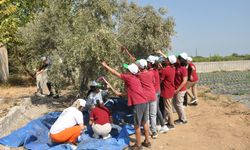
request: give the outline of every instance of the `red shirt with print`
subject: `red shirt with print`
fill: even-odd
[[[196,67],[193,63],[189,63],[188,70],[189,77],[190,75],[189,79],[189,81],[194,82],[198,81],[199,79],[196,71]],[[192,78],[190,78],[191,77],[192,75]]]
[[[174,66],[169,66],[165,67],[162,71],[161,76],[161,82],[162,80],[161,86],[161,97],[166,98],[166,99],[173,98],[175,90],[175,83],[174,85],[175,77],[175,71],[176,71]]]
[[[180,86],[183,81],[184,76],[185,77],[187,77],[188,73],[187,72],[187,68],[184,66],[176,65],[175,82],[174,80],[175,85],[175,89],[176,89]],[[185,85],[179,90],[182,91],[186,91],[186,85]]]
[[[127,95],[128,99],[128,106],[140,104],[148,102],[146,100],[146,97],[144,95],[142,86],[140,81],[135,75],[129,74],[121,74],[121,79],[124,80],[126,88]]]
[[[153,69],[155,70],[152,70],[154,74],[154,80],[155,78],[154,87],[156,92],[160,92],[161,88],[160,90],[160,78],[159,71],[157,69]]]
[[[154,86],[155,79],[154,78],[154,72],[151,70],[147,71],[149,70],[145,70],[141,72],[137,75],[141,82],[143,90],[143,94],[145,95],[146,99],[148,102],[151,101],[155,101],[156,99],[156,92]]]
[[[96,107],[92,109],[90,115],[90,119],[94,119],[92,120],[97,124],[103,125],[107,123],[110,123],[110,117],[111,115],[109,109],[107,107],[103,106],[104,107],[99,108],[101,107]]]

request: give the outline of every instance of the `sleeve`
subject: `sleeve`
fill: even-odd
[[[102,97],[108,96],[108,90],[103,90],[101,91]]]
[[[78,125],[79,124],[84,124],[83,117],[83,116],[82,112],[78,111],[76,114],[76,118],[75,119]]]
[[[121,79],[125,81],[127,81],[129,79],[130,75],[126,74],[121,74]]]
[[[183,78],[188,76],[188,73],[186,67],[182,67],[182,74]]]

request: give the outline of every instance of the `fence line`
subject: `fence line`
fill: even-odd
[[[216,71],[245,71],[250,70],[250,60],[242,60],[240,61],[228,61],[212,62],[196,62],[194,63],[196,66],[198,74],[199,73],[218,72]]]

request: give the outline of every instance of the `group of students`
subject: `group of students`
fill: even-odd
[[[101,63],[103,67],[125,82],[125,92],[120,92],[116,90],[104,79],[104,80],[116,95],[123,97],[126,97],[128,106],[133,108],[134,122],[135,133],[136,139],[136,143],[128,148],[135,150],[142,149],[142,146],[149,147],[151,146],[149,139],[150,134],[152,138],[157,138],[157,133],[165,133],[170,129],[174,129],[176,125],[188,123],[183,104],[185,95],[188,94],[191,98],[190,105],[197,105],[197,87],[198,77],[196,73],[196,67],[192,62],[192,58],[188,56],[185,52],[181,53],[176,57],[175,55],[166,56],[161,52],[158,53],[162,55],[164,59],[159,59],[160,57],[151,55],[146,59],[140,59],[129,65],[125,64],[123,65],[128,71],[125,73],[120,73],[111,67],[105,62]],[[89,122],[92,127],[94,133],[94,137],[99,138],[100,135],[105,139],[110,137],[112,118],[109,110],[104,106],[101,94],[106,92],[104,91],[100,91],[95,84],[92,90],[88,93],[87,100],[79,99],[75,102],[77,104],[64,110],[50,130],[50,136],[53,141],[58,142],[67,142],[76,143],[78,137],[83,129],[84,129],[82,116],[78,116],[73,114],[79,114],[85,106],[90,111],[90,120]],[[64,127],[59,128],[60,120],[66,120],[66,118],[71,118],[71,125],[64,124]],[[160,97],[163,101],[164,111],[162,112],[159,107]],[[178,113],[178,120],[174,120],[173,115],[173,109]],[[141,136],[141,126],[143,126],[143,132],[145,136],[145,139],[142,143]],[[69,116],[64,115],[68,110],[67,109],[73,109],[79,113],[72,112],[67,114]],[[68,137],[68,140],[58,140],[56,137],[60,138],[63,134],[63,137]],[[187,88],[191,88],[191,92],[187,92]],[[157,121],[161,128],[157,129]],[[66,121],[70,122],[69,119]]]

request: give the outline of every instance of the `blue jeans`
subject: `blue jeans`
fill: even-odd
[[[165,125],[165,121],[163,117],[162,113],[160,109],[159,103],[160,99],[160,92],[158,92],[156,93],[157,103],[157,123],[158,121],[160,125],[163,126]]]
[[[150,123],[152,132],[157,132],[156,127],[156,122],[157,108],[157,100],[153,100],[155,101],[151,101],[147,104],[149,104],[149,117],[148,115]]]

